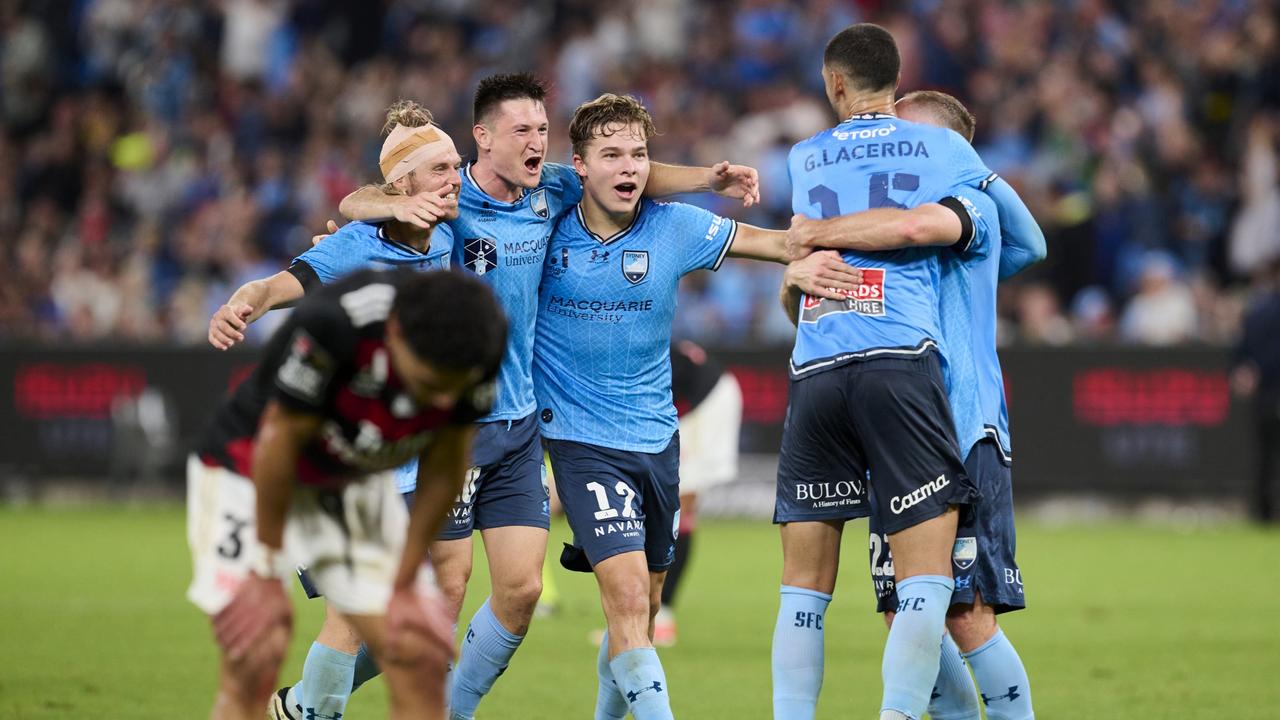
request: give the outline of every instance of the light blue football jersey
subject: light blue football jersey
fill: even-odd
[[[374,224],[353,220],[294,259],[293,263],[304,262],[313,269],[321,282],[327,284],[357,270],[403,268],[422,270],[448,269],[453,245],[451,230],[445,225],[437,226],[432,232],[430,244],[426,253],[388,238],[381,223]]]
[[[887,114],[858,115],[793,146],[789,158],[789,171],[793,187],[792,211],[814,218],[828,218],[875,208],[908,208],[946,196],[954,186],[975,186],[991,174],[968,142],[949,129],[908,122]],[[941,333],[938,316],[939,249],[935,248],[909,248],[886,252],[842,251],[846,263],[862,269],[863,284],[842,301],[803,297],[790,369],[796,378],[866,358],[917,354],[938,343]]]
[[[534,382],[537,392],[542,435],[623,450],[656,453],[667,447],[678,425],[671,392],[670,339],[680,277],[699,268],[717,269],[734,241],[737,223],[691,205],[641,200],[632,225],[610,238],[600,238],[587,229],[580,210],[563,218],[552,237],[540,294],[534,355]]]
[[[999,379],[1000,371],[995,342],[996,320],[995,292],[999,269],[1001,244],[998,212],[994,201],[978,188],[958,187],[948,193],[963,203],[975,225],[973,240],[964,251],[945,249],[941,255],[938,297],[941,332],[946,354],[944,373],[949,401],[962,458],[967,456],[972,446],[987,436],[986,427],[997,420],[1003,396],[1003,388],[991,388],[991,375]]]
[[[940,315],[947,358],[946,372],[949,396],[962,453],[966,455],[975,443],[988,436],[997,442],[1004,460],[1011,461],[1011,443],[1003,376],[997,350],[997,283],[1045,256],[1044,235],[1014,190],[994,173],[980,184],[985,193],[968,187],[956,188],[951,194],[964,202],[975,224],[975,239],[966,253],[945,252],[942,257],[940,289]]]
[[[508,319],[508,343],[498,377],[498,395],[493,411],[480,422],[522,419],[535,410],[536,402],[531,368],[538,294],[550,236],[558,218],[577,205],[582,195],[581,181],[571,166],[549,163],[543,166],[540,185],[512,203],[496,200],[483,191],[472,177],[470,164],[464,169],[459,197],[459,218],[449,223],[455,239],[452,260],[454,268],[468,270],[490,285],[502,304]]]

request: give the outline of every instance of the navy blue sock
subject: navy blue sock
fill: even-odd
[[[773,638],[772,654],[773,702],[775,720],[810,720],[814,715],[823,680],[824,664],[824,634],[825,612],[831,600],[831,595],[808,589],[783,585],[780,591],[780,605]]]
[[[978,648],[964,655],[972,668],[982,695],[988,720],[1032,720],[1034,716],[1028,677],[1021,659],[1002,631],[998,629],[995,636]]]
[[[926,711],[939,670],[940,642],[944,632],[946,616],[954,586],[952,579],[944,576],[920,575],[907,578],[897,584],[896,591],[899,602],[886,644],[882,664],[884,691],[881,707],[881,717],[906,717],[919,720]]]

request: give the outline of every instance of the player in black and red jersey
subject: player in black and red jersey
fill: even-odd
[[[274,685],[290,632],[291,609],[279,578],[296,566],[307,566],[315,583],[365,640],[389,682],[392,718],[435,718],[444,715],[443,676],[453,647],[451,622],[435,595],[423,559],[466,475],[474,420],[488,412],[494,393],[493,382],[505,347],[506,321],[490,289],[472,277],[455,273],[382,273],[360,272],[308,296],[267,346],[259,369],[220,407],[211,430],[188,464],[188,535],[196,572],[187,596],[210,616],[222,654],[219,687],[212,714],[216,718],[258,718]],[[419,458],[418,492],[409,511],[397,491],[393,470],[415,456]]]

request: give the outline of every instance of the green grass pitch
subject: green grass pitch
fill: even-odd
[[[1038,718],[1174,718],[1280,718],[1280,534],[1237,526],[1182,530],[1173,526],[1054,526],[1023,525],[1019,551],[1032,609],[1005,617],[1003,624],[1030,670]],[[214,647],[206,621],[183,597],[189,569],[181,507],[0,510],[0,719],[17,720],[52,718],[205,718],[215,679]],[[718,521],[702,527],[680,607],[680,644],[662,652],[677,716],[687,718],[768,718],[770,714],[769,647],[775,617],[780,556],[775,529],[764,522]],[[557,577],[563,599],[560,615],[538,620],[512,665],[480,708],[482,719],[588,718],[593,707],[595,649],[587,644],[588,632],[602,623],[592,578],[560,572]],[[845,544],[847,563],[828,618],[825,684],[819,718],[875,718],[884,628],[870,610],[864,524],[854,523]],[[306,601],[297,589],[295,643],[282,679],[295,678],[320,617],[320,604]],[[377,680],[358,693],[347,710],[350,720],[385,717],[385,687]],[[487,579],[480,559],[465,612],[467,617],[486,594]],[[562,523],[552,529],[555,549],[568,533]]]

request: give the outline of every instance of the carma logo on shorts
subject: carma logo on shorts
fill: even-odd
[[[922,502],[933,494],[947,487],[950,483],[944,474],[929,482],[907,495],[903,496],[894,496],[890,502],[890,509],[896,515]]]

